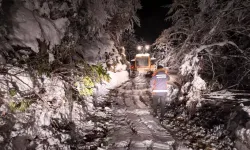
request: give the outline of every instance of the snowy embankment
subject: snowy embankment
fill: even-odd
[[[2,117],[0,126],[1,130],[0,137],[0,148],[3,149],[7,148],[14,149],[21,146],[24,148],[48,149],[58,148],[68,150],[72,148],[86,149],[97,148],[102,143],[109,126],[108,123],[111,117],[111,111],[110,104],[104,96],[108,93],[109,89],[115,88],[128,80],[128,73],[125,71],[115,72],[109,72],[111,79],[109,83],[99,84],[96,96],[83,97],[79,95],[75,91],[68,88],[68,83],[63,80],[59,77],[45,77],[36,79],[36,84],[32,81],[32,77],[22,69],[18,68],[13,68],[5,75],[0,76],[0,80],[4,82],[0,84],[2,97],[0,110],[2,114]],[[44,144],[45,141],[48,144]]]
[[[125,82],[129,80],[129,75],[127,71],[125,71],[115,72],[117,73],[111,72],[110,71],[108,72],[111,78],[110,82],[105,82],[101,84],[96,84],[96,96],[100,96],[105,95],[109,92],[110,89],[113,89]]]
[[[236,148],[239,150],[249,150],[250,122],[250,97],[249,92],[245,91],[231,90],[222,90],[207,94],[203,94],[201,99],[200,104],[195,110],[192,116],[188,116],[187,107],[185,101],[177,101],[167,108],[167,113],[164,125],[168,126],[174,135],[183,142],[183,144],[191,148],[196,149],[226,149],[230,150]]]

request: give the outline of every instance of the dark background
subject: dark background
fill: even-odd
[[[137,12],[140,19],[141,25],[141,27],[135,26],[135,31],[136,37],[140,40],[141,38],[146,41],[147,44],[152,44],[161,33],[162,31],[170,26],[170,22],[166,22],[165,19],[167,16],[168,8],[164,7],[170,4],[171,4],[172,0],[141,0],[142,9]]]

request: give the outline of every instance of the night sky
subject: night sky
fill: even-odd
[[[141,27],[136,26],[135,29],[135,33],[138,39],[142,38],[144,40],[149,44],[152,44],[160,34],[163,30],[169,27],[170,23],[168,23],[164,20],[166,17],[168,10],[168,8],[165,8],[161,6],[165,6],[171,3],[171,0],[141,0],[142,8],[142,9],[138,11],[138,15],[140,19],[141,23]]]

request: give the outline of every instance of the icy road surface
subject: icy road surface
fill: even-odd
[[[147,79],[142,76],[139,76],[125,83],[116,89],[110,92],[111,96],[110,97],[113,102],[113,123],[114,127],[108,137],[109,141],[108,149],[111,150],[166,150],[172,150],[174,145],[175,141],[168,131],[164,128],[163,128],[158,119],[154,118],[150,113],[152,109],[151,108],[151,101],[150,96],[149,85]]]

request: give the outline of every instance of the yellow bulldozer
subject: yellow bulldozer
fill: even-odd
[[[130,70],[136,75],[139,73],[140,74],[145,74],[149,77],[152,77],[153,72],[157,70],[156,62],[156,58],[150,56],[150,54],[146,53],[138,53],[140,54],[136,54],[135,58],[131,60],[131,66]],[[165,68],[170,78],[170,80],[168,81],[170,84],[178,86],[180,89],[181,81],[182,83],[181,78],[178,74],[178,72],[177,70],[173,70],[169,68]]]
[[[156,59],[150,56],[150,54],[146,53],[138,53],[140,54],[136,54],[135,58],[131,60],[131,71],[136,71],[140,73],[145,73],[152,72],[156,70],[156,66],[155,63]]]

